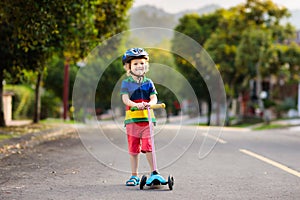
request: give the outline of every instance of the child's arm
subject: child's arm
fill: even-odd
[[[136,103],[130,100],[129,95],[127,94],[123,94],[122,96],[122,100],[124,104],[130,107],[137,107],[139,109],[144,109],[144,107],[143,103]]]
[[[157,95],[156,94],[152,94],[150,97],[150,100],[149,105],[152,105],[157,104],[158,98],[157,100]]]
[[[158,98],[157,100],[157,95],[156,94],[152,94],[150,97],[150,101],[147,103],[148,102],[143,102],[144,107],[147,107],[148,106],[157,104]]]

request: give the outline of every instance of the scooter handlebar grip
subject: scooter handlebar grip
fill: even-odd
[[[157,109],[164,108],[167,106],[163,103],[159,104],[155,104],[150,106],[151,109]],[[131,109],[129,110],[133,111],[140,110],[136,107],[131,107]]]
[[[163,103],[159,104],[155,104],[150,106],[151,109],[155,109],[164,108],[167,106]]]

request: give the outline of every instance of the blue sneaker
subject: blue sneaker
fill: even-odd
[[[153,175],[158,175],[160,174],[156,171],[154,171],[151,173],[151,177]]]
[[[126,182],[126,186],[134,186],[139,185],[140,181],[140,179],[136,176],[131,176],[129,180],[127,181]]]

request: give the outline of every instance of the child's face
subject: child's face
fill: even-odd
[[[147,60],[143,58],[139,59],[135,59],[131,60],[131,71],[136,74],[139,75],[143,75],[146,71],[147,64]]]

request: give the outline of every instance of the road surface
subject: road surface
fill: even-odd
[[[126,187],[125,183],[130,175],[129,159],[126,148],[126,138],[123,127],[107,124],[98,126],[84,126],[78,127],[78,132],[70,135],[60,140],[50,141],[36,147],[0,160],[0,199],[10,200],[15,199],[19,200],[60,199],[68,200],[75,199],[89,200],[98,199],[200,199],[262,199],[300,199],[300,132],[283,129],[263,131],[251,131],[244,129],[225,128],[221,129],[212,127],[208,128],[191,126],[165,125],[156,127],[155,139],[157,155],[157,161],[160,173],[166,178],[171,173],[175,179],[174,191],[170,191],[166,185],[156,189],[146,188],[142,191],[137,187]],[[145,158],[141,154],[140,167],[140,175],[148,173],[148,167]]]

